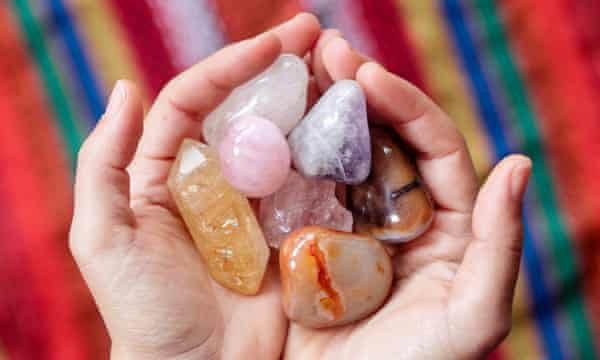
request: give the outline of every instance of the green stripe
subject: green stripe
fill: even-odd
[[[573,291],[567,296],[566,309],[571,330],[571,343],[576,344],[578,352],[577,358],[596,359],[596,351],[591,328],[586,315],[583,300],[578,291],[573,285],[577,283],[578,273],[574,250],[571,245],[571,241],[564,222],[559,213],[559,207],[554,194],[554,185],[544,157],[544,150],[536,124],[536,117],[530,105],[525,85],[511,56],[506,36],[497,16],[494,3],[490,0],[480,0],[475,2],[486,33],[486,40],[499,70],[499,77],[502,81],[503,89],[506,97],[515,111],[515,117],[508,117],[514,127],[518,127],[522,133],[525,152],[534,158],[532,173],[533,182],[544,214],[547,222],[551,256],[558,269],[559,284],[562,290]]]
[[[43,34],[32,13],[27,0],[13,0],[12,3],[20,23],[30,51],[38,67],[47,94],[65,142],[69,156],[72,169],[74,170],[76,165],[77,153],[82,142],[83,134],[76,121],[63,88],[60,82],[58,74],[53,64],[44,40]]]

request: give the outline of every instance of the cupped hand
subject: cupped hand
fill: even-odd
[[[320,91],[325,91],[335,80],[352,79],[358,81],[367,96],[370,121],[390,127],[415,151],[417,167],[431,194],[437,209],[433,225],[422,237],[396,248],[393,258],[396,280],[389,299],[379,311],[365,320],[343,327],[321,330],[308,329],[292,323],[289,328],[284,354],[290,359],[481,359],[504,338],[510,329],[513,296],[519,269],[522,245],[521,205],[531,168],[530,159],[516,154],[503,159],[494,169],[481,189],[464,139],[451,119],[424,94],[408,82],[388,72],[384,68],[352,49],[337,30],[325,30],[316,45],[312,63],[313,71]]]
[[[209,278],[173,203],[166,184],[169,171],[183,138],[201,138],[201,120],[223,100],[231,90],[263,71],[283,52],[304,55],[318,39],[320,32],[318,21],[312,16],[303,14],[262,35],[227,47],[176,77],[163,89],[144,120],[142,101],[134,85],[126,81],[119,82],[113,91],[106,113],[80,150],[76,184],[75,212],[70,237],[71,249],[104,319],[112,342],[113,358],[139,358],[148,359],[187,358],[193,359],[224,358],[235,359],[244,358],[249,354],[258,359],[278,358],[282,350],[288,325],[282,312],[276,273],[269,271],[259,295],[251,297],[238,295],[222,288]]]
[[[417,89],[355,52],[336,30],[321,32],[315,17],[303,14],[260,36],[227,47],[176,77],[163,89],[144,121],[141,97],[132,82],[120,81],[113,91],[107,111],[81,149],[76,180],[76,201],[70,240],[71,250],[97,303],[112,340],[113,358],[247,359],[306,358],[382,359],[417,358],[478,358],[494,347],[510,328],[512,298],[518,272],[521,249],[520,204],[530,170],[530,160],[517,156],[506,158],[494,170],[477,196],[478,182],[464,140],[450,119]],[[165,182],[180,143],[185,138],[201,138],[201,120],[223,100],[232,89],[266,69],[283,51],[303,56],[311,50],[312,73],[311,92],[313,100],[334,81],[345,78],[356,79],[365,91],[373,118],[390,125],[416,151],[418,168],[436,203],[437,213],[433,226],[423,237],[397,249],[394,259],[397,281],[390,299],[376,314],[358,323],[335,329],[312,330],[288,323],[282,311],[277,266],[271,263],[259,295],[251,297],[241,296],[224,289],[210,279],[177,212]]]

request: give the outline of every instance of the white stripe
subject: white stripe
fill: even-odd
[[[219,49],[225,44],[224,34],[215,11],[210,0],[178,0],[174,1],[154,0],[147,0],[157,24],[162,34],[169,52],[178,70],[182,70],[187,68]]]
[[[335,28],[340,30],[343,34],[344,38],[350,42],[355,49],[369,56],[374,57],[376,55],[372,40],[367,29],[364,28],[359,9],[356,4],[356,0],[300,0],[303,7],[316,15],[322,23],[323,28]]]

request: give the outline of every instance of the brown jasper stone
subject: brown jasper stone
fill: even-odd
[[[419,236],[425,232],[431,223],[434,215],[433,205],[429,196],[418,177],[415,167],[390,134],[391,130],[387,130],[380,128],[371,128],[372,157],[372,168],[369,178],[362,184],[352,187],[350,200],[355,222],[355,232],[369,234],[382,241],[393,243],[397,243],[409,241]]]
[[[319,328],[343,325],[366,317],[380,307],[386,298],[391,286],[393,277],[391,261],[384,247],[377,241],[371,237],[331,230],[323,227],[309,226],[294,232],[287,237],[280,249],[280,263],[284,310],[289,318],[307,327]]]

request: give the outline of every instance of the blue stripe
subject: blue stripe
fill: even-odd
[[[560,341],[555,321],[553,310],[555,307],[554,299],[548,289],[542,268],[543,268],[540,258],[535,247],[535,240],[529,225],[529,217],[526,212],[523,217],[524,233],[523,262],[525,266],[529,292],[533,301],[531,305],[536,324],[540,331],[546,356],[550,359],[560,360],[565,359],[564,350]]]
[[[77,77],[80,86],[84,94],[85,103],[90,114],[90,125],[94,125],[103,113],[105,106],[105,102],[96,77],[86,55],[79,35],[70,13],[61,0],[47,0],[51,10],[53,21],[59,30],[67,49],[73,74]]]
[[[473,40],[465,22],[465,14],[458,0],[442,0],[442,7],[449,25],[452,39],[459,53],[470,82],[472,90],[477,98],[480,116],[494,145],[495,155],[498,160],[511,153],[502,124],[503,122],[494,100],[490,86],[486,78]],[[529,217],[525,211],[524,218],[524,261],[525,271],[531,292],[532,299],[534,303],[533,310],[537,327],[539,328],[546,355],[553,359],[560,359],[564,358],[555,320],[552,313],[553,301],[543,271],[539,255],[534,246],[535,242],[529,224]]]

